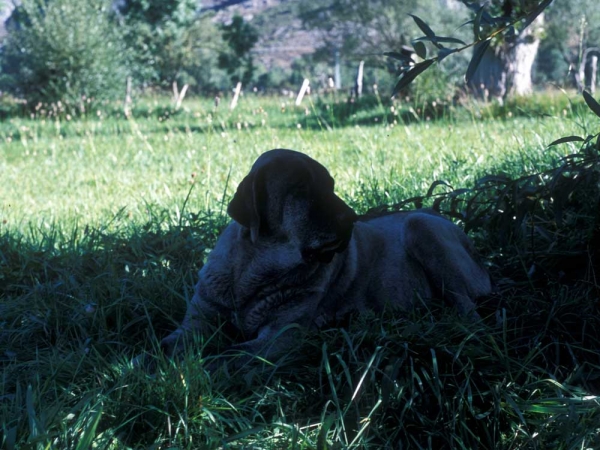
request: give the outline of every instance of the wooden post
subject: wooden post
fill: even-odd
[[[364,65],[364,61],[361,60],[358,67],[354,90],[355,92],[356,98],[358,98],[362,95],[363,87],[363,79]]]
[[[307,91],[309,87],[309,79],[305,78],[299,92],[297,97],[295,103],[298,107],[301,103],[303,98]]]
[[[188,84],[185,84],[179,94],[176,101],[175,110],[178,110],[181,106],[183,100],[185,96],[189,86]]]
[[[339,50],[335,50],[335,68],[334,75],[335,89],[337,90],[341,89],[341,80],[340,59],[340,54]]]
[[[173,95],[173,102],[176,103],[179,96],[177,81],[175,81],[172,83]]]
[[[131,113],[130,108],[132,100],[131,101],[132,81],[131,77],[127,77],[126,82],[126,94],[124,104],[124,113],[126,117],[129,117]]]
[[[591,71],[590,88],[591,94],[594,95],[597,82],[597,76],[598,56],[594,54],[591,58]]]
[[[234,91],[234,95],[230,105],[230,109],[232,110],[236,108],[238,101],[239,96],[241,91],[242,83],[240,82],[238,82]]]

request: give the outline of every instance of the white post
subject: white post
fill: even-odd
[[[362,94],[363,88],[363,79],[364,65],[364,61],[361,60],[358,67],[356,80],[355,85],[355,94],[358,99]]]
[[[176,103],[179,96],[177,81],[175,81],[172,83],[173,95],[173,102]]]
[[[178,110],[181,106],[183,100],[186,94],[187,90],[189,86],[188,84],[185,84],[182,89],[178,96],[176,101],[175,110]]]
[[[234,91],[234,95],[230,105],[230,109],[232,110],[236,108],[238,101],[239,96],[241,91],[242,83],[240,82],[238,82]]]
[[[126,82],[126,94],[124,104],[124,113],[126,117],[129,117],[130,113],[131,113],[130,108],[132,100],[131,101],[132,82],[131,77],[127,77]]]
[[[305,78],[299,92],[297,97],[295,103],[298,107],[301,103],[303,98],[307,91],[309,87],[309,79]]]
[[[335,89],[337,90],[341,89],[341,80],[340,59],[340,54],[339,50],[335,50],[335,68],[334,75]]]
[[[595,94],[595,90],[597,82],[597,76],[598,56],[594,54],[591,58],[591,71],[590,90],[592,95]]]

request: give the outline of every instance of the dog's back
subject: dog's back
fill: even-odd
[[[408,306],[412,297],[402,286],[410,285],[414,286],[414,294],[425,296],[437,296],[445,298],[449,303],[455,305],[461,314],[467,314],[473,311],[475,306],[474,299],[491,293],[491,281],[477,254],[471,241],[460,228],[433,210],[424,209],[414,211],[393,213],[374,218],[369,218],[356,224],[363,223],[377,232],[384,240],[382,260],[388,262],[383,264],[382,283],[397,286],[397,296],[402,306]]]

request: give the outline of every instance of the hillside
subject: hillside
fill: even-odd
[[[304,54],[313,52],[319,40],[318,33],[304,30],[301,21],[296,18],[295,10],[298,0],[208,0],[202,2],[202,12],[214,13],[216,21],[225,23],[229,21],[233,15],[238,14],[248,21],[254,24],[260,31],[261,37],[254,50],[257,61],[265,66],[268,71],[274,67],[288,68],[294,60]],[[0,0],[0,40],[6,33],[5,23],[14,8],[13,3],[9,0]]]
[[[233,15],[237,14],[253,24],[260,32],[261,37],[254,50],[257,61],[265,65],[268,70],[274,67],[288,68],[296,58],[308,53],[312,53],[318,45],[319,39],[319,32],[304,30],[295,10],[300,2],[296,0],[210,0],[202,2],[202,10],[214,13],[216,21],[225,23],[229,21]]]

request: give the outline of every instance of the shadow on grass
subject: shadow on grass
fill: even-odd
[[[229,369],[226,363],[210,374],[201,360],[203,350],[221,338],[219,327],[177,362],[161,357],[156,350],[158,340],[173,329],[181,319],[203,260],[228,219],[214,214],[189,215],[176,221],[167,213],[157,212],[147,225],[131,227],[119,216],[108,229],[32,230],[30,236],[5,231],[0,237],[0,364],[2,368],[0,410],[2,430],[16,448],[34,439],[66,448],[82,441],[82,433],[91,433],[98,444],[140,446],[263,446],[313,448],[324,439],[328,446],[378,448],[390,443],[405,447],[440,448],[453,441],[465,448],[498,448],[503,446],[576,447],[598,445],[600,383],[600,309],[598,275],[600,240],[598,165],[578,158],[568,170],[520,180],[492,179],[486,195],[474,193],[460,201],[450,191],[437,204],[451,215],[473,209],[462,221],[473,229],[474,238],[498,286],[498,292],[479,302],[480,322],[457,317],[455,311],[436,301],[401,315],[393,311],[349,317],[341,325],[305,333],[298,345],[280,361],[256,362],[240,370]],[[131,368],[129,359],[145,349],[158,356],[155,375]],[[558,202],[553,187],[569,194]],[[563,221],[556,222],[556,205],[560,205]]]

